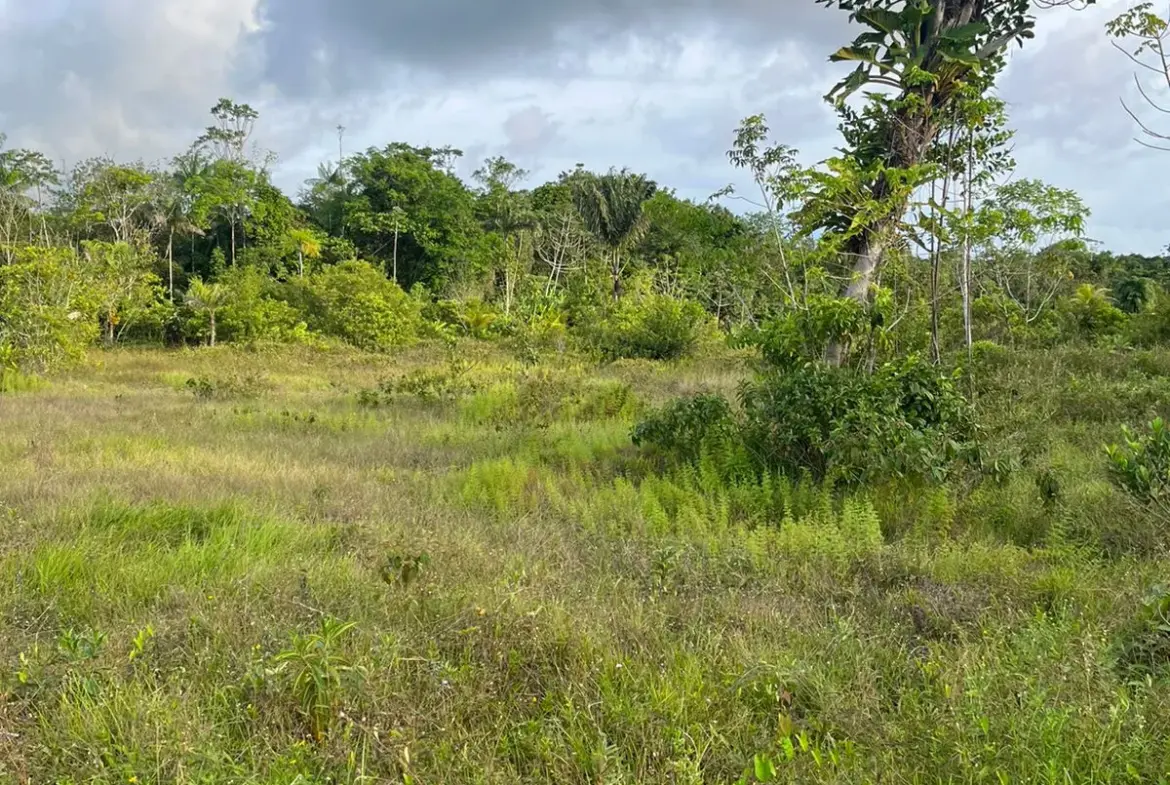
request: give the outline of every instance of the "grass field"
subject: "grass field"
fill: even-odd
[[[1169,575],[1164,521],[1130,505],[1109,484],[1100,445],[1166,402],[1167,356],[1149,355],[1139,380],[1067,355],[1024,358],[999,370],[984,408],[995,438],[1061,478],[1060,500],[1045,505],[1029,471],[974,489],[873,490],[841,500],[806,485],[771,482],[727,488],[702,471],[659,473],[630,446],[629,429],[646,407],[699,390],[732,391],[744,371],[733,357],[716,357],[674,366],[625,362],[601,368],[562,357],[527,365],[485,344],[452,361],[436,346],[389,357],[307,350],[109,351],[69,374],[0,394],[0,783],[605,783],[731,783],[763,753],[781,782],[1125,783],[1170,781],[1170,633],[1142,602]]]

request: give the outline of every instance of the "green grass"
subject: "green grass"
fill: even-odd
[[[1170,665],[1152,657],[1143,670],[1123,667],[1123,651],[1168,651],[1142,612],[1144,597],[1170,574],[1166,523],[1119,495],[1106,476],[1101,444],[1157,407],[1170,375],[1170,352],[1123,359],[1070,353],[1009,358],[982,379],[980,405],[993,445],[1019,464],[1001,484],[935,489],[873,488],[842,500],[806,484],[771,481],[726,487],[705,470],[661,473],[637,456],[627,433],[639,413],[679,394],[733,390],[744,370],[730,357],[712,357],[678,365],[638,362],[596,367],[551,356],[534,369],[487,345],[466,347],[473,387],[449,400],[362,393],[421,370],[436,378],[449,366],[442,350],[422,345],[391,358],[334,350],[121,351],[95,355],[83,369],[0,396],[0,783],[731,783],[762,753],[771,756],[780,782],[1128,783],[1170,780]],[[1043,505],[1034,479],[1041,470],[1060,478],[1057,504]]]

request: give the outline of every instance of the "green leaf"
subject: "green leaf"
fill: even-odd
[[[762,783],[767,783],[774,780],[777,773],[773,762],[769,756],[761,754],[757,754],[754,758],[754,773],[757,780]]]

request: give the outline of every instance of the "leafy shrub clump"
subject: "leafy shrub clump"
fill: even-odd
[[[676,402],[643,421],[634,431],[635,442],[691,463],[708,450],[747,457],[756,472],[798,477],[807,472],[816,480],[855,485],[880,479],[905,478],[942,482],[959,464],[979,462],[978,432],[970,408],[951,380],[920,359],[884,364],[873,373],[812,363],[784,371],[768,370],[741,387],[738,415],[721,396],[703,396]]]
[[[677,400],[650,414],[633,429],[632,438],[635,445],[654,452],[663,457],[671,457],[685,463],[697,463],[705,452],[716,451],[738,439],[738,425],[729,403],[724,397],[714,394],[702,394]]]
[[[1151,422],[1148,433],[1137,435],[1127,427],[1123,427],[1124,445],[1109,445],[1106,450],[1113,478],[1118,485],[1140,502],[1158,507],[1164,511],[1170,511],[1170,430],[1160,417]]]
[[[359,348],[372,351],[385,351],[412,343],[417,339],[423,324],[420,302],[411,297],[376,268],[364,262],[348,261],[329,268],[303,281],[290,282],[310,328],[319,333],[339,338]]]
[[[746,448],[765,468],[787,474],[807,469],[815,478],[839,480],[854,484],[889,476],[943,481],[958,463],[978,460],[977,430],[971,409],[950,379],[922,360],[912,357],[901,362],[884,364],[871,375],[854,369],[812,365],[785,372],[769,372],[744,385],[741,391]]]
[[[1148,593],[1137,612],[1129,622],[1118,634],[1114,642],[1118,663],[1126,676],[1136,678],[1159,675],[1170,668],[1170,588],[1158,585]]]
[[[258,268],[241,266],[228,269],[218,279],[233,295],[218,313],[218,333],[222,339],[234,342],[266,342],[281,343],[304,342],[309,338],[305,317],[290,303],[280,298],[282,286]],[[206,321],[206,314],[201,313],[202,320]]]
[[[634,358],[657,360],[676,360],[693,354],[711,325],[710,317],[698,303],[655,294],[627,297],[607,313],[596,314],[583,329],[586,344],[599,352],[605,359]]]

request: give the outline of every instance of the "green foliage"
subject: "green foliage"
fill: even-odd
[[[422,324],[421,305],[374,267],[364,262],[349,261],[325,269],[302,280],[298,279],[287,284],[295,293],[299,287],[303,297],[303,314],[310,328],[325,335],[337,337],[359,348],[374,351],[386,351],[409,344],[417,340]]]
[[[1160,585],[1152,588],[1141,603],[1137,611],[1119,632],[1114,641],[1114,645],[1122,671],[1129,679],[1142,680],[1152,677],[1163,677],[1170,674],[1170,588]]]
[[[799,366],[805,363],[823,361],[831,345],[841,343],[848,344],[864,338],[873,326],[869,308],[854,300],[813,294],[805,300],[799,308],[787,310],[769,322],[750,340],[760,348],[764,361],[773,368],[782,369]]]
[[[348,188],[332,190],[320,209],[336,201],[347,229],[346,234],[364,258],[377,261],[389,275],[397,264],[397,281],[406,288],[421,282],[433,291],[443,291],[482,272],[488,265],[484,252],[484,233],[475,213],[475,197],[449,169],[462,153],[452,148],[418,148],[398,143],[347,158],[343,173],[349,182]]]
[[[649,414],[632,430],[632,441],[636,446],[652,451],[669,460],[697,464],[705,454],[719,452],[738,438],[738,424],[727,400],[722,395],[702,394],[693,397],[678,399]]]
[[[364,669],[352,664],[341,650],[342,641],[357,625],[353,622],[342,622],[328,617],[321,620],[319,631],[303,635],[297,634],[292,637],[289,647],[275,655],[274,675],[281,679],[284,686],[296,703],[297,711],[312,739],[320,743],[326,740],[327,735],[336,722],[338,711],[346,694],[359,688],[366,675]]]
[[[86,267],[70,248],[27,248],[17,250],[11,263],[0,265],[0,366],[32,372],[39,372],[80,360],[99,332],[96,317],[98,305]]]
[[[308,340],[306,318],[291,304],[281,297],[283,288],[261,270],[248,266],[238,266],[228,270],[218,278],[218,283],[231,293],[230,300],[219,310],[218,321],[219,332],[224,340],[243,343],[262,342],[298,342]]]
[[[1170,430],[1163,419],[1159,417],[1150,422],[1148,433],[1136,434],[1127,427],[1123,427],[1124,445],[1108,445],[1106,452],[1111,464],[1112,476],[1120,487],[1141,501],[1170,510]]]
[[[638,358],[660,360],[676,360],[693,354],[706,334],[713,329],[709,316],[700,304],[654,293],[627,296],[614,305],[595,314],[580,329],[587,346],[596,350],[607,360],[622,358]]]
[[[1087,338],[1097,338],[1118,334],[1125,326],[1127,319],[1126,314],[1110,302],[1108,290],[1087,283],[1079,285],[1074,295],[1064,303],[1064,311],[1076,332]]]
[[[913,357],[880,366],[872,375],[847,368],[833,368],[817,365],[766,373],[744,385],[740,395],[743,409],[743,438],[749,452],[763,467],[791,475],[808,469],[816,477],[856,484],[885,477],[916,478],[942,482],[961,463],[978,463],[979,453],[974,415],[952,380],[924,361]]]

